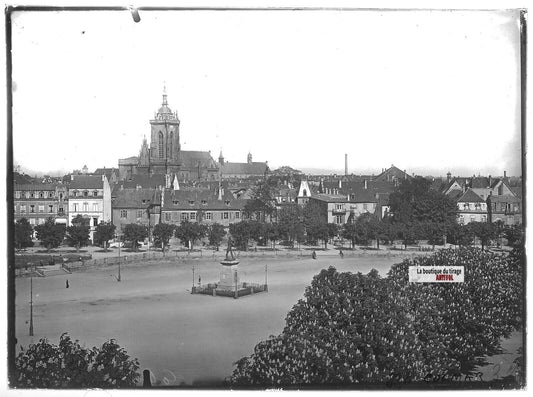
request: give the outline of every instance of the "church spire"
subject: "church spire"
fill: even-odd
[[[166,83],[164,83],[163,92],[163,101],[162,106],[168,106],[167,98],[166,87]]]

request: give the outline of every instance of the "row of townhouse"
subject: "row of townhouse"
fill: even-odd
[[[232,223],[241,221],[246,200],[236,198],[232,192],[223,188],[212,189],[206,188],[198,188],[177,189],[167,186],[160,188],[128,188],[118,187],[113,193],[113,222],[120,234],[125,226],[130,223],[137,223],[145,225],[151,228],[160,222],[178,225],[183,221],[200,222],[207,224],[219,223],[226,227]]]
[[[452,178],[449,173],[446,183],[440,186],[440,190],[445,194],[453,199],[457,202],[458,216],[458,223],[463,224],[467,224],[473,222],[495,222],[500,221],[507,225],[515,225],[522,224],[522,219],[521,186],[511,187],[506,176],[502,178],[482,177],[460,178]]]
[[[49,218],[54,219],[56,223],[71,225],[72,219],[80,215],[89,221],[90,228],[90,238],[93,239],[95,227],[101,222],[107,222],[111,220],[111,191],[109,183],[105,175],[71,175],[70,181],[66,183],[44,184],[14,184],[14,217],[16,221],[22,218],[26,218],[32,226],[42,224]]]

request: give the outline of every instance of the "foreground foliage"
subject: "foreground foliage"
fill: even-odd
[[[256,345],[253,355],[238,360],[230,381],[234,385],[260,385],[264,386],[371,383],[403,383],[442,378],[455,379],[471,373],[476,367],[485,363],[485,357],[500,353],[500,340],[522,326],[522,280],[521,263],[517,256],[504,256],[475,249],[441,250],[432,256],[408,259],[392,267],[387,278],[381,278],[375,269],[368,274],[339,273],[332,266],[315,277],[303,296],[287,315],[285,328],[282,333]],[[408,269],[410,265],[465,266],[465,282],[449,284],[408,283]]]
[[[74,341],[65,333],[60,336],[59,345],[54,345],[42,338],[38,343],[29,345],[28,350],[20,352],[16,358],[15,367],[15,375],[13,386],[23,388],[116,388],[136,386],[139,376],[139,363],[137,359],[131,359],[127,352],[112,339],[104,343],[101,348],[94,347],[90,349],[81,346],[78,340]]]

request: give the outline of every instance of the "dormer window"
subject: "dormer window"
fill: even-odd
[[[201,203],[203,205],[207,205],[207,201],[206,200],[202,200]]]
[[[98,191],[96,190],[94,191],[93,192],[93,196],[96,197],[98,196]]]
[[[173,204],[176,205],[180,204],[179,203],[179,201],[177,200],[173,200]]]
[[[44,193],[42,192],[40,192],[39,195],[40,198],[44,198]]]
[[[194,201],[193,200],[189,200],[189,205],[194,205]]]
[[[230,205],[230,201],[228,200],[226,200],[225,203],[228,207]]]
[[[83,194],[84,197],[88,197],[88,191],[84,191]]]

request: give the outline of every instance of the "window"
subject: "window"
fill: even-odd
[[[44,205],[39,205],[38,208],[39,213],[43,213],[44,211]]]
[[[31,192],[30,194],[30,198],[34,198],[35,196],[34,192]]]
[[[43,192],[39,192],[39,198],[44,198],[44,193]]]
[[[160,144],[158,145],[159,151],[159,158],[164,158],[164,137],[162,132],[160,130],[159,134],[159,138],[158,142]]]
[[[78,205],[79,204],[75,203],[73,205],[73,212],[77,212],[78,210]]]
[[[190,212],[190,219],[192,220],[196,220],[196,213],[192,212],[191,214]]]
[[[341,204],[335,204],[335,208],[338,210],[342,210],[343,209],[343,205]]]
[[[49,198],[53,198],[54,195],[53,192],[49,192]]]
[[[189,200],[189,205],[194,205],[194,201],[193,200]]]
[[[98,204],[99,203],[93,203],[93,212],[97,212],[99,211]]]
[[[84,197],[88,197],[88,191],[84,191],[83,194]]]
[[[180,204],[179,203],[179,201],[177,200],[173,200],[173,204],[176,205]]]
[[[21,192],[21,198],[26,198],[27,197],[26,192]]]
[[[34,218],[30,218],[29,221],[29,222],[31,225],[35,225],[35,219]]]
[[[60,193],[59,196],[60,200],[64,199],[63,198],[63,193]]]
[[[235,219],[240,219],[240,212],[235,212]]]
[[[20,191],[15,191],[15,198],[20,198]]]
[[[73,191],[72,193],[74,197],[77,197],[78,193],[78,191]]]
[[[120,218],[127,218],[128,214],[128,211],[126,210],[121,210],[120,213]]]
[[[59,207],[58,209],[58,213],[61,214],[65,213],[64,212],[64,208],[63,207]]]
[[[226,206],[229,206],[230,205],[230,201],[228,200],[226,200],[225,203]]]
[[[137,210],[137,218],[142,218],[144,213],[144,210]]]
[[[83,204],[83,211],[86,212],[88,211],[88,203],[86,202],[84,203]]]
[[[165,221],[169,222],[170,220],[171,222],[171,213],[169,212],[165,212]]]
[[[481,220],[483,222],[487,222],[487,218],[486,215],[482,215]]]
[[[25,213],[26,211],[26,207],[25,205],[21,205],[20,208],[20,213]]]
[[[93,196],[96,197],[98,196],[98,192],[96,189],[93,193]]]
[[[342,217],[343,219],[342,215],[337,215],[335,218],[335,223],[337,224],[341,224],[343,223],[342,221]]]
[[[470,222],[475,222],[475,217],[473,216],[470,217]]]
[[[48,206],[49,210],[48,212],[51,213],[55,212],[53,210],[53,205],[50,205]]]
[[[180,219],[183,221],[188,220],[189,218],[189,214],[184,212],[182,212],[181,215]]]
[[[211,212],[207,212],[206,215],[206,219],[208,220],[212,220],[212,214]]]
[[[363,203],[363,209],[366,210],[368,209],[368,207],[367,203]]]
[[[229,219],[229,214],[228,212],[224,212],[223,215],[223,219]]]

